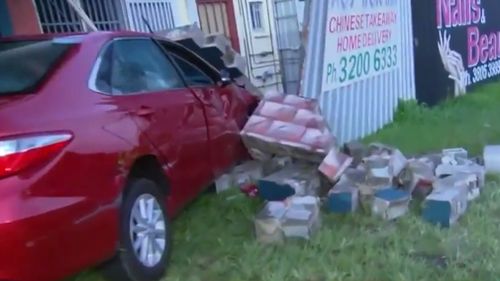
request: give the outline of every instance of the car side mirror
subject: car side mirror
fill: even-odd
[[[220,71],[220,81],[224,87],[232,83],[232,79],[230,74],[228,70],[224,69]]]

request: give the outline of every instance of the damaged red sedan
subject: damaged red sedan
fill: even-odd
[[[59,280],[92,266],[105,263],[105,273],[110,279],[139,281],[158,280],[164,275],[171,246],[169,220],[233,164],[248,156],[238,135],[257,99],[246,90],[232,83],[230,78],[181,45],[148,34],[116,32],[100,32],[85,34],[9,38],[0,40],[0,281],[44,281]]]

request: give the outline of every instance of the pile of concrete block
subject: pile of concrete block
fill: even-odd
[[[236,167],[232,172],[220,178],[220,191],[236,185],[248,195],[247,186],[252,185],[252,194],[264,200],[264,206],[254,217],[254,226],[257,240],[266,243],[281,243],[290,238],[310,239],[321,225],[320,201],[332,214],[350,214],[362,209],[383,220],[395,220],[409,213],[411,201],[422,203],[422,218],[428,222],[444,226],[451,226],[466,212],[469,202],[478,198],[485,183],[485,168],[469,158],[468,152],[462,148],[444,149],[440,152],[416,157],[408,157],[395,147],[379,143],[367,145],[357,142],[346,143],[342,149],[337,146],[336,141],[321,114],[317,101],[296,96],[271,93],[263,98],[241,132],[242,140],[254,160]]]
[[[178,27],[167,31],[157,32],[157,35],[176,42],[193,51],[219,71],[226,69],[237,84],[247,89],[255,95],[262,96],[261,91],[251,83],[249,78],[245,75],[246,71],[246,60],[237,52],[233,49],[229,40],[224,34],[206,34],[195,24]]]
[[[440,153],[429,154],[418,157],[406,158],[397,148],[375,143],[367,147],[359,143],[351,143],[344,146],[344,151],[352,157],[351,165],[334,184],[328,195],[328,208],[335,213],[346,213],[355,212],[359,205],[366,207],[372,214],[387,220],[391,220],[404,216],[409,210],[410,200],[416,199],[422,203],[422,216],[425,221],[444,226],[451,226],[466,212],[468,203],[478,198],[485,183],[485,168],[468,157],[468,152],[462,148],[443,149]]]

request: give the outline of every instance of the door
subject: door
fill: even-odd
[[[274,23],[273,0],[237,0],[240,12],[240,22],[246,39],[242,51],[246,57],[248,69],[248,75],[255,86],[263,90],[277,90],[281,91],[281,79],[279,57],[277,46],[276,29]]]
[[[176,50],[172,47],[169,47],[168,43],[164,43],[170,56],[181,71],[186,82],[198,99],[203,103],[207,120],[209,139],[211,166],[214,177],[218,177],[234,164],[243,155],[244,149],[241,143],[240,132],[240,127],[245,120],[242,119],[246,117],[246,107],[240,95],[236,94],[239,88],[233,85],[222,87],[217,83],[218,79],[218,73],[210,69],[203,61],[180,50]]]
[[[239,41],[235,18],[234,8],[232,0],[197,0],[198,8],[198,12],[201,28],[205,33],[210,34],[217,33],[224,34],[230,41],[233,48],[238,52],[240,51]]]
[[[208,137],[203,105],[186,86],[173,64],[155,42],[148,38],[124,39],[116,40],[106,49],[96,81],[96,85],[100,91],[113,94],[117,105],[123,110],[127,111],[144,133],[144,137],[148,139],[163,158],[169,182],[172,189],[169,209],[176,209],[196,197],[199,193],[212,179],[209,160],[205,156],[208,146]]]

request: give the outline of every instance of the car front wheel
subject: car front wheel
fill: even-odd
[[[170,248],[170,227],[167,216],[164,196],[160,191],[155,183],[146,179],[138,179],[131,182],[123,203],[121,211],[120,232],[120,249],[117,257],[104,273],[107,278],[114,281],[157,281],[164,275],[166,270]]]

